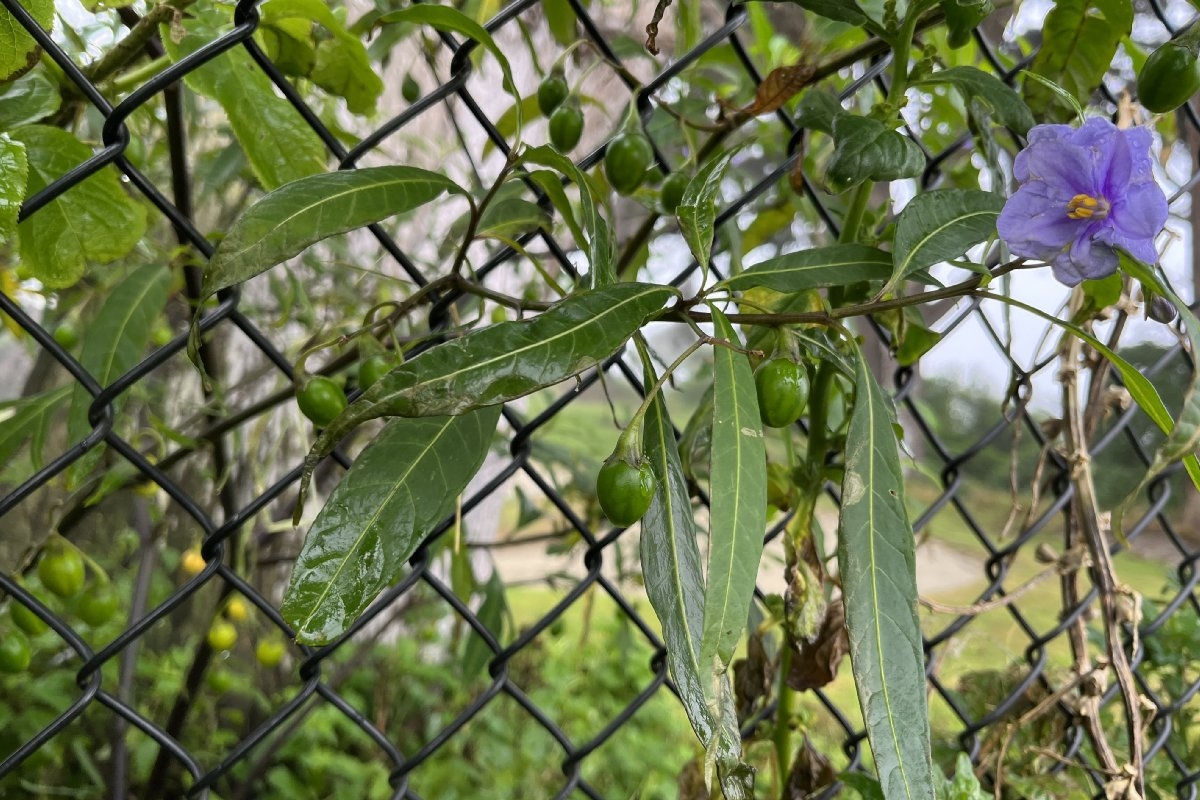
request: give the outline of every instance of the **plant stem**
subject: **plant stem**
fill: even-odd
[[[784,643],[781,648],[778,673],[779,677],[778,697],[776,707],[773,740],[778,781],[778,797],[783,800],[787,797],[787,787],[791,764],[792,747],[791,734],[791,720],[793,712],[794,693],[787,680],[791,662],[792,649],[789,643],[785,625]]]

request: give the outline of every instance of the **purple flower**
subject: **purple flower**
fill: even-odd
[[[998,219],[998,233],[1015,255],[1048,262],[1058,280],[1071,287],[1086,279],[1103,278],[1117,271],[1118,259],[1116,247],[1149,264],[1158,261],[1154,240],[1166,222],[1168,210],[1165,195],[1154,179],[1150,154],[1151,134],[1144,128],[1119,129],[1106,119],[1092,117],[1077,129],[1064,125],[1038,125],[1030,130],[1027,147],[1015,158],[1014,175],[1020,188],[1008,199]]]

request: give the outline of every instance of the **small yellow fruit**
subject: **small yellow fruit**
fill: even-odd
[[[189,577],[195,576],[204,570],[206,566],[206,562],[200,552],[199,548],[192,548],[184,552],[181,561],[181,568],[185,575]]]
[[[248,617],[248,609],[246,604],[241,598],[234,597],[227,603],[225,611],[228,618],[235,622],[240,622],[245,621]]]

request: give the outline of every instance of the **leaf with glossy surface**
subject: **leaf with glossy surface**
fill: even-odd
[[[726,798],[753,799],[753,774],[741,761],[740,735],[727,674],[713,680],[713,670],[701,667],[700,654],[704,624],[705,587],[687,483],[681,467],[674,430],[660,391],[649,407],[644,420],[643,445],[658,484],[651,504],[641,522],[642,532],[640,544],[643,578],[648,598],[660,622],[667,651],[667,665],[695,733],[708,752],[705,763],[714,763],[720,771]],[[646,386],[652,385],[655,377],[647,371]]]
[[[881,281],[889,278],[893,270],[892,255],[876,248],[858,244],[841,244],[790,253],[761,262],[719,283],[718,286],[732,290],[745,290],[757,287],[764,287],[789,294],[834,286],[844,286],[864,281]]]
[[[0,246],[15,238],[20,210],[26,194],[28,171],[28,162],[24,144],[11,138],[6,134],[0,132]]]
[[[518,139],[523,122],[522,108],[520,104],[522,99],[516,87],[507,58],[492,37],[484,27],[459,11],[451,7],[428,4],[420,4],[386,14],[379,18],[375,25],[394,24],[429,25],[439,30],[454,32],[468,37],[484,47],[495,59],[501,70],[503,77],[503,88],[516,100],[517,126]]]
[[[1030,71],[1061,86],[1069,96],[1084,104],[1101,83],[1123,38],[1130,33],[1134,16],[1131,0],[1058,0],[1047,15],[1043,24],[1043,43],[1033,60]],[[1040,83],[1027,81],[1024,85],[1024,93],[1030,108],[1039,119],[1066,121],[1074,111],[1056,101],[1055,93]]]
[[[56,111],[61,105],[61,96],[55,84],[48,78],[43,70],[38,70],[28,74],[0,89],[0,131],[10,130],[19,126],[37,122]]]
[[[32,68],[41,57],[41,48],[34,39],[6,8],[0,6],[0,82],[8,80]],[[24,0],[22,4],[38,24],[47,30],[51,29],[54,18],[54,0]]]
[[[588,254],[590,269],[591,288],[599,288],[615,283],[616,277],[613,267],[613,255],[607,227],[598,212],[588,180],[571,159],[565,156],[549,145],[523,149],[521,156],[523,161],[556,170],[575,183],[579,190],[582,226],[588,237]]]
[[[1124,252],[1119,252],[1122,269],[1159,295],[1169,300],[1178,312],[1188,340],[1192,365],[1192,374],[1179,413],[1139,484],[1126,498],[1113,515],[1113,531],[1124,542],[1121,523],[1125,514],[1153,479],[1174,462],[1181,460],[1196,486],[1200,490],[1200,465],[1195,454],[1200,446],[1200,360],[1200,322],[1187,304],[1164,283],[1160,282],[1151,268]],[[1135,396],[1143,410],[1142,400]]]
[[[852,0],[790,0],[805,9],[821,16],[857,27],[865,26],[870,20],[860,7]]]
[[[370,604],[380,592],[400,579],[407,561],[433,528],[454,511],[457,499],[484,460],[501,410],[497,407],[452,417],[433,417],[392,420],[362,452],[330,496],[310,528],[287,589],[281,613],[296,631],[297,641],[307,644],[327,643],[342,633]]]
[[[622,282],[606,288],[578,293],[532,319],[495,324],[436,346],[390,371],[354,402],[321,433],[306,459],[301,494],[314,467],[345,435],[364,422],[384,416],[424,416],[461,414],[476,408],[503,403],[578,375],[612,355],[636,330],[661,311],[667,300],[678,295],[672,287]]]
[[[897,222],[893,248],[894,271],[884,291],[889,290],[914,273],[944,261],[962,256],[967,250],[995,233],[997,219],[1005,201],[1003,197],[995,193],[966,189],[945,189],[919,194],[913,198],[901,213]]]
[[[904,505],[903,477],[889,404],[863,357],[857,353],[855,401],[847,434],[838,555],[854,679],[878,774],[887,800],[924,800],[933,797],[934,790],[921,629],[916,611],[915,539]]]
[[[676,211],[682,234],[703,272],[707,274],[710,260],[716,214],[716,202],[720,189],[720,185],[731,160],[736,153],[736,148],[711,160],[693,177],[686,188],[681,202]]]
[[[108,263],[124,256],[137,244],[145,231],[145,209],[125,193],[113,168],[107,166],[71,188],[20,223],[18,230],[21,260],[46,287],[53,289],[70,287],[83,277],[87,261]],[[25,145],[29,168],[27,194],[32,195],[92,156],[93,150],[68,132],[55,127],[32,125],[14,129],[10,136]]]
[[[236,220],[216,250],[204,273],[202,293],[205,298],[222,289],[241,283],[300,253],[309,246],[328,237],[378,222],[391,216],[409,211],[447,192],[461,192],[453,181],[437,173],[409,166],[387,166],[320,174],[298,180],[269,193],[248,209]]]
[[[700,659],[702,668],[719,675],[726,671],[746,625],[762,554],[766,522],[767,493],[765,440],[760,419],[753,371],[746,355],[726,346],[714,346],[714,389],[711,442],[710,535]],[[712,307],[715,335],[740,349],[742,343],[723,313]]]
[[[1015,90],[993,75],[971,66],[957,66],[935,72],[914,85],[951,84],[964,95],[964,99],[980,98],[991,108],[996,119],[1017,133],[1024,135],[1035,123],[1033,115],[1021,97]],[[945,0],[950,4],[955,4],[955,0]]]
[[[217,101],[225,111],[235,137],[245,153],[252,170],[263,187],[269,191],[292,181],[325,171],[328,158],[326,150],[319,137],[288,101],[277,94],[273,83],[242,47],[235,47],[187,74],[184,81],[193,91]],[[171,60],[177,62],[227,31],[231,23],[228,13],[216,8],[195,6],[188,12],[195,15],[176,23],[182,27],[163,28],[162,41]],[[178,42],[173,33],[178,28],[186,32]]]
[[[103,388],[137,365],[147,348],[154,327],[162,317],[171,284],[171,273],[163,266],[151,263],[138,268],[113,289],[88,327],[79,358],[81,364]],[[94,429],[87,416],[94,398],[81,384],[75,384],[68,420],[68,436],[72,442],[78,442]],[[68,468],[68,485],[75,485],[90,472],[97,462],[105,446],[101,442]],[[112,400],[113,415],[118,416],[127,394],[122,394]]]
[[[921,174],[926,165],[924,154],[914,141],[874,119],[846,113],[835,117],[832,124],[832,132],[837,146],[826,168],[826,182],[832,191],[839,193],[864,181],[885,181],[914,177]]]

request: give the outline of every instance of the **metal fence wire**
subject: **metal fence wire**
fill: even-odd
[[[318,649],[288,643],[282,670],[255,667],[251,644],[215,654],[194,620],[233,597],[245,600],[261,640],[290,634],[277,606],[297,540],[277,533],[291,512],[303,449],[277,477],[252,482],[243,466],[263,456],[246,445],[254,425],[283,425],[275,414],[290,393],[188,395],[195,437],[172,442],[154,458],[121,418],[139,413],[138,386],[169,377],[171,387],[199,384],[185,359],[187,310],[134,368],[103,383],[42,325],[40,304],[0,293],[0,313],[37,344],[37,359],[91,396],[90,431],[78,441],[61,441],[44,464],[17,484],[0,484],[0,536],[38,538],[46,531],[22,530],[41,503],[62,502],[57,531],[133,576],[122,631],[100,642],[72,616],[38,601],[16,570],[0,573],[0,589],[46,622],[55,640],[45,676],[3,676],[0,716],[13,731],[12,710],[53,684],[58,705],[34,734],[0,739],[0,797],[342,796],[441,797],[623,797],[598,759],[654,715],[679,717],[653,614],[631,588],[622,548],[637,532],[594,528],[563,488],[562,467],[538,455],[546,434],[600,379],[592,372],[542,408],[506,407],[500,429],[507,442],[493,469],[462,500],[462,515],[519,492],[523,504],[548,509],[562,527],[540,536],[535,549],[557,548],[559,561],[528,560],[522,580],[562,589],[507,634],[479,591],[463,595],[445,557],[463,535],[452,515],[413,557],[408,573],[335,643]],[[1081,676],[1067,668],[1066,643],[1093,619],[1100,599],[1087,570],[1050,576],[1070,602],[1048,611],[1036,594],[1011,596],[1032,563],[1053,564],[1070,524],[1068,464],[1049,439],[1046,419],[1024,403],[1036,381],[1056,370],[1054,354],[1029,360],[1012,354],[1007,331],[975,302],[942,309],[939,350],[985,341],[1013,385],[1010,402],[944,436],[915,368],[888,366],[905,423],[906,446],[926,467],[929,491],[915,492],[917,537],[961,530],[966,567],[984,588],[964,601],[987,606],[924,616],[930,700],[937,727],[952,733],[940,746],[992,766],[999,747],[1040,748],[1045,779],[1073,773],[1086,794],[1100,796],[1109,780],[1087,732],[1090,719],[1120,730],[1118,687],[1101,668]],[[477,129],[502,154],[512,145],[503,125],[485,111],[476,61],[477,44],[430,30],[424,46],[439,81],[347,151],[345,134],[308,101],[254,40],[261,13],[255,0],[238,1],[231,26],[205,46],[164,65],[114,103],[89,76],[111,46],[81,40],[93,60],[86,67],[37,24],[22,0],[0,0],[15,20],[30,32],[103,131],[94,153],[25,201],[20,219],[30,219],[92,174],[115,167],[172,229],[180,245],[206,258],[213,252],[193,188],[221,165],[196,160],[185,135],[187,115],[201,113],[182,79],[229,51],[244,51],[345,169],[353,169],[386,141],[441,112],[459,128]],[[1160,795],[1195,799],[1200,778],[1195,722],[1200,634],[1195,541],[1188,538],[1188,489],[1176,469],[1155,480],[1128,531],[1134,549],[1152,538],[1164,581],[1125,628],[1145,709],[1145,761]],[[641,86],[619,69],[622,95],[650,120],[655,98],[708,51],[727,49],[726,69],[745,87],[763,80],[747,48],[748,7],[733,4],[707,25],[695,48],[654,62],[655,74]],[[256,357],[273,379],[290,384],[293,366],[276,343],[278,323],[243,291],[224,291],[201,324]],[[854,695],[825,687],[805,694],[811,742],[831,745],[824,755],[849,774],[871,769]],[[1037,464],[1038,510],[1008,527],[980,501],[973,473],[998,452],[1005,476],[1010,450],[1020,453],[1024,482]],[[66,471],[101,445],[124,470],[124,485],[151,486],[155,495],[89,505],[48,492]],[[608,63],[621,65],[652,11],[569,0],[581,34]],[[743,195],[721,200],[717,248],[727,249],[723,225],[785,187],[807,137],[784,112],[764,122],[788,148]],[[565,670],[547,643],[598,607],[608,608],[618,625],[595,624],[587,641],[630,654],[614,677],[577,660]],[[1135,407],[1115,410],[1093,447],[1094,459],[1120,451],[1112,470],[1150,461],[1146,419]],[[680,741],[628,739],[636,748],[684,748],[679,764],[658,753],[640,754],[671,775],[672,793],[642,787],[640,796],[707,797],[683,767],[699,749],[685,725],[672,727]],[[418,286],[435,278],[387,226],[372,226],[356,258],[393,262]],[[839,65],[843,98],[886,94],[886,60],[868,46],[858,62]],[[165,162],[146,170],[130,160],[130,117],[147,111],[165,127]],[[922,188],[937,187],[947,166],[970,154],[975,139],[964,130],[948,147],[927,148],[930,133],[913,124],[906,132],[927,149]],[[485,26],[496,37],[545,25],[538,0],[518,0],[499,10]],[[195,533],[207,565],[184,580],[156,541],[168,526],[176,543]],[[465,642],[481,665],[478,679],[452,687],[437,674],[450,641]],[[983,27],[974,34],[983,65],[1010,83],[1028,59],[1005,71],[1000,29]],[[47,753],[76,765],[81,785],[55,788],[38,784]],[[1176,345],[1159,350],[1145,374],[1177,382],[1189,363]],[[387,778],[365,789],[322,757],[331,750]],[[522,259],[515,249],[498,244],[476,270],[481,279],[502,275]],[[1165,5],[1149,0],[1140,18],[1161,42],[1173,29]],[[187,300],[199,296],[199,258],[171,263]],[[747,737],[771,722],[775,707],[751,695],[745,704]],[[836,233],[828,197],[805,180],[800,187],[816,218]],[[575,266],[551,235],[540,231],[521,240],[545,249],[569,276]],[[616,358],[605,366],[607,382],[641,391],[638,372]],[[88,754],[65,746],[82,726],[106,733],[104,747]],[[1003,649],[971,635],[988,618],[1005,620]],[[1200,120],[1185,106],[1178,141],[1195,152]],[[444,328],[456,295],[446,294],[430,311],[429,329]],[[194,628],[187,660],[167,665],[160,656]],[[156,26],[134,42],[153,60],[165,54]],[[1010,796],[1069,796],[1031,783],[1010,782]],[[506,763],[464,758],[505,740]],[[468,551],[502,554],[506,540],[473,541],[466,527]],[[380,641],[412,655],[409,661],[374,661]],[[566,694],[586,706],[586,724],[563,718]],[[1176,215],[1188,213],[1193,176],[1171,199]],[[167,27],[187,5],[143,9]],[[126,7],[105,13],[138,30],[139,13]],[[590,168],[604,155],[601,143],[577,163]],[[475,794],[453,794],[451,780],[469,779]],[[232,688],[212,678],[232,671],[244,677]],[[210,342],[202,353],[210,367],[223,357]],[[850,793],[833,781],[811,796]],[[694,277],[694,262],[671,278],[678,285]],[[983,496],[1008,504],[1007,484]],[[330,733],[305,737],[320,716]],[[592,700],[601,689],[617,696],[616,705]],[[326,469],[340,471],[351,463],[340,453]],[[1119,568],[1131,553],[1114,543]],[[52,684],[49,672],[74,678]],[[155,596],[153,580],[171,584]]]

